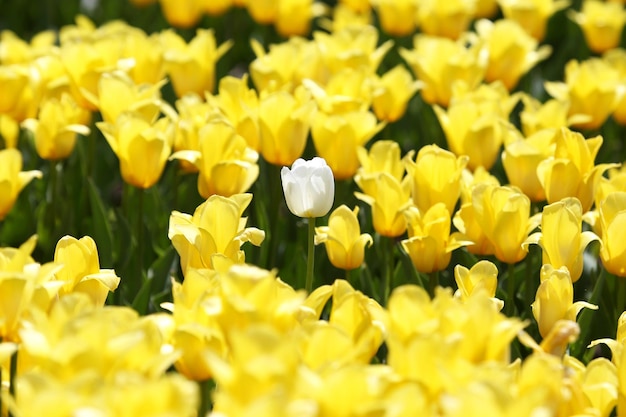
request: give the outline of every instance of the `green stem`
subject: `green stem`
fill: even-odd
[[[436,289],[439,284],[439,276],[440,272],[438,271],[434,271],[430,273],[429,280],[429,293],[431,297],[431,299],[434,299]]]
[[[144,249],[143,228],[144,202],[144,198],[145,190],[137,187],[137,208],[136,229],[137,247],[138,257],[137,255],[138,263],[139,278],[143,283],[143,264],[144,258],[143,253]]]
[[[525,280],[526,278],[525,287],[525,299],[524,312],[530,316],[532,316],[531,310],[529,308],[534,301],[536,294],[536,292],[533,284],[535,277],[532,276],[531,272],[532,264],[532,260],[530,254],[527,254],[525,262]]]
[[[616,326],[621,314],[626,310],[626,279],[616,276],[615,277],[617,285],[617,299],[615,315],[614,315],[616,322]]]
[[[268,183],[270,200],[269,203],[269,212],[270,220],[269,224],[270,228],[270,248],[269,259],[267,263],[264,267],[270,269],[277,266],[278,259],[279,246],[282,242],[282,236],[279,235],[279,224],[280,202],[284,199],[282,187],[282,183],[280,173],[281,167],[266,162],[267,172],[267,179]]]
[[[211,379],[206,380],[198,382],[200,390],[200,402],[198,414],[199,417],[203,417],[207,415],[211,410],[212,406],[211,395],[215,385],[214,381]]]
[[[16,385],[15,381],[17,372],[17,363],[18,353],[16,350],[11,357],[10,363],[9,388],[9,395],[15,399],[16,391]],[[7,417],[12,417],[13,413],[9,412]]]
[[[56,231],[57,199],[58,201],[58,166],[59,162],[55,160],[50,160],[50,176],[48,193],[49,195],[51,218],[52,233],[53,237]]]
[[[571,346],[571,354],[573,357],[580,358],[589,343],[588,339],[589,333],[593,327],[593,320],[597,315],[596,311],[589,309],[583,309],[580,314],[578,321],[580,328],[580,335],[577,341]],[[604,268],[600,268],[600,271],[591,295],[589,301],[592,304],[598,305],[602,295],[605,286],[606,276],[607,275]]]
[[[384,251],[384,260],[385,264],[384,281],[384,286],[382,292],[383,296],[382,305],[386,305],[390,295],[392,283],[392,278],[395,262],[394,253],[394,239],[389,237],[380,237],[386,241],[383,245]]]
[[[507,304],[506,309],[510,317],[514,316],[515,312],[515,291],[516,293],[515,283],[514,264],[508,264],[507,269]]]
[[[307,269],[305,287],[307,293],[311,293],[313,288],[314,274],[314,247],[315,225],[315,219],[316,218],[312,217],[308,219],[308,242],[307,265]]]

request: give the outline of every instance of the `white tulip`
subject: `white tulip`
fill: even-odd
[[[334,190],[335,186],[332,171],[323,158],[316,157],[309,161],[298,159],[294,162],[291,168],[283,167],[281,171],[281,179],[287,205],[289,209],[294,215],[305,218],[311,218],[320,217],[326,215],[332,207],[334,199]]]

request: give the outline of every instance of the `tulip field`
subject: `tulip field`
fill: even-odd
[[[8,0],[0,13],[0,417],[163,417],[534,416],[626,417],[626,145],[626,0],[76,0],[29,2]]]

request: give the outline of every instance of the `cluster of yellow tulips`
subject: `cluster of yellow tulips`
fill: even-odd
[[[137,14],[158,10],[170,25],[152,33],[120,20],[98,23],[83,14],[57,30],[41,31],[28,40],[6,29],[0,37],[0,417],[79,416],[498,416],[626,416],[626,170],[620,165],[626,158],[626,50],[620,47],[626,12],[624,2],[592,0],[344,0],[322,3],[311,0],[130,0]],[[245,34],[221,24],[226,33],[203,27],[222,18],[252,30]],[[554,19],[560,19],[575,39],[553,42]]]

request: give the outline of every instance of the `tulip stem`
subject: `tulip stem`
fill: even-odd
[[[57,201],[58,176],[58,166],[59,162],[55,160],[50,160],[50,168],[49,191],[48,189],[49,195],[50,209],[52,238],[54,239],[56,232]]]
[[[310,294],[312,292],[313,286],[314,262],[314,247],[315,225],[315,218],[311,216],[308,220],[308,243],[307,266],[307,270],[305,286],[306,291]]]
[[[137,254],[139,275],[138,279],[140,279],[143,284],[143,228],[144,194],[145,190],[141,188],[137,188],[137,228],[136,233],[137,241],[137,246],[138,256]]]
[[[429,293],[431,297],[431,299],[434,299],[436,289],[439,284],[439,271],[437,270],[431,272],[429,278]]]
[[[515,313],[515,283],[514,276],[515,278],[514,269],[514,264],[507,264],[507,305],[508,303],[507,310],[512,318]]]
[[[215,382],[211,379],[207,379],[209,380],[199,381],[198,383],[200,390],[200,402],[198,416],[202,417],[206,416],[212,407],[211,400],[211,394],[215,386]]]
[[[390,295],[391,289],[391,284],[394,267],[394,239],[390,237],[381,237],[386,241],[384,245],[383,244],[384,252],[385,271],[384,276],[384,287],[382,292],[383,296],[383,305],[386,305]]]
[[[16,350],[12,355],[10,360],[9,389],[9,395],[15,399],[16,391],[16,380],[15,382],[17,371],[17,361],[18,353]],[[9,410],[8,417],[12,417],[13,415]]]
[[[616,319],[616,326],[620,316],[626,308],[626,279],[616,276],[614,276],[617,282],[618,289],[618,293],[616,313],[615,317]]]

